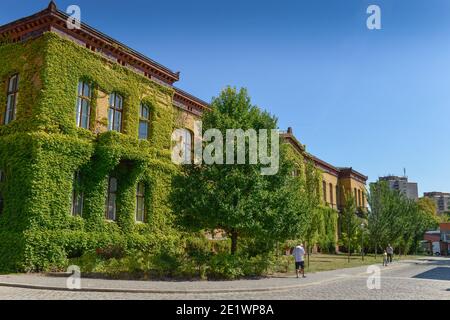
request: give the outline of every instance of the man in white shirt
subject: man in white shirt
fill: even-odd
[[[300,272],[302,273],[302,277],[305,278],[304,269],[304,259],[305,251],[303,247],[303,244],[299,244],[301,245],[295,247],[293,250],[292,255],[294,256],[295,260],[295,265],[297,278],[299,278],[299,274]]]

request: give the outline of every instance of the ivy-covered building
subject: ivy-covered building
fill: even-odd
[[[45,10],[0,27],[0,109],[0,271],[30,271],[47,269],[64,265],[68,257],[77,256],[85,250],[120,243],[127,249],[150,247],[156,249],[178,240],[170,222],[173,217],[168,202],[171,179],[177,168],[170,160],[171,134],[174,128],[185,128],[187,136],[192,134],[193,123],[209,105],[199,99],[173,86],[180,75],[83,23],[75,30],[67,24],[68,16],[51,3]]]

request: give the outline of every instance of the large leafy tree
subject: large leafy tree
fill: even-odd
[[[372,183],[370,188],[369,201],[370,208],[368,218],[368,224],[370,240],[375,250],[375,255],[379,248],[383,248],[389,243],[398,248],[398,252],[406,254],[412,249],[416,250],[419,242],[422,238],[425,231],[436,226],[437,222],[434,206],[427,201],[421,200],[417,202],[406,197],[398,191],[390,189],[386,182]]]
[[[348,260],[350,263],[350,256],[355,243],[357,240],[358,228],[360,224],[360,220],[356,214],[357,213],[356,206],[356,202],[355,198],[351,192],[344,192],[344,203],[341,216],[342,239],[345,244],[347,248],[348,256]]]
[[[281,145],[280,152],[279,172],[274,175],[261,175],[261,164],[249,164],[248,147],[246,164],[234,165],[218,164],[184,165],[182,174],[174,179],[172,196],[175,212],[177,212],[179,225],[191,231],[223,229],[231,239],[231,254],[237,253],[238,239],[244,237],[264,244],[267,250],[271,249],[276,241],[284,241],[291,238],[296,238],[301,231],[301,217],[305,207],[305,200],[302,191],[302,180],[292,174],[295,164],[289,154],[287,145]],[[277,129],[277,121],[273,116],[253,105],[245,89],[225,88],[218,97],[213,99],[210,111],[204,112],[202,128],[204,132],[209,129],[219,129],[224,142],[226,139],[226,129],[256,129]],[[227,159],[228,148],[223,148],[224,159]]]

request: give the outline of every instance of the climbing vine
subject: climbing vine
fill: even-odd
[[[4,84],[10,76],[16,73],[20,74],[17,119],[8,125],[0,127],[0,167],[6,177],[0,184],[0,188],[4,201],[4,207],[0,217],[0,270],[5,271],[36,271],[62,267],[67,263],[67,259],[112,244],[121,246],[126,250],[147,248],[157,250],[175,243],[180,234],[173,227],[173,216],[167,198],[173,175],[179,170],[171,163],[169,150],[174,114],[172,103],[173,90],[155,83],[144,77],[54,33],[46,33],[42,37],[22,43],[12,44],[5,42],[0,46],[0,79]],[[114,91],[124,96],[123,133],[107,132],[96,134],[94,130],[98,105],[97,97]],[[88,81],[94,87],[93,102],[91,106],[90,130],[77,128],[75,121],[75,104],[77,97],[77,87],[80,80]],[[114,175],[118,181],[116,222],[108,222],[105,218],[105,207],[109,175]],[[150,106],[152,114],[148,141],[138,141],[139,105],[141,101]],[[135,222],[136,185],[140,180],[146,185],[146,220],[142,225]],[[72,194],[74,175],[78,170],[81,175],[80,190],[83,194],[83,208],[82,217],[71,216]],[[0,114],[4,114],[6,103],[6,90],[0,90]]]

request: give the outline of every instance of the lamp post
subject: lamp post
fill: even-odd
[[[364,222],[363,224],[362,222],[360,226],[361,228],[361,251],[362,261],[364,261],[364,250],[363,245],[364,245],[363,241],[364,239],[363,234],[365,226]]]

